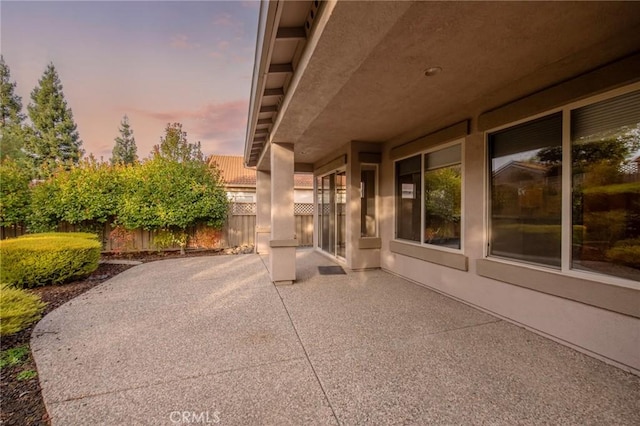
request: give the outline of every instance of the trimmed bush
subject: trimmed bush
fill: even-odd
[[[614,263],[620,264],[635,268],[640,268],[640,239],[636,238],[637,239],[631,239],[618,241],[613,248],[609,249],[606,253],[607,259]]]
[[[49,232],[45,233],[27,234],[17,237],[21,239],[30,238],[55,237],[70,237],[83,238],[91,240],[98,240],[97,234],[90,233],[86,232]]]
[[[0,335],[3,336],[13,334],[22,330],[40,318],[45,305],[38,296],[23,290],[2,285],[0,288]]]
[[[19,238],[0,241],[0,281],[11,286],[21,288],[29,288],[51,284],[58,284],[85,276],[97,269],[100,256],[101,245],[97,240],[70,236],[48,236],[36,237],[35,235],[30,238]]]

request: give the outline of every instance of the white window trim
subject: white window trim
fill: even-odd
[[[547,272],[554,271],[570,277],[600,282],[612,285],[640,290],[640,282],[632,280],[594,272],[571,269],[571,239],[572,235],[571,198],[572,185],[571,166],[571,148],[570,119],[571,111],[589,105],[635,91],[640,90],[640,82],[577,101],[519,120],[484,131],[485,168],[484,179],[484,198],[485,202],[484,223],[485,231],[484,258],[503,263]],[[491,180],[489,176],[491,172],[491,165],[490,151],[488,147],[490,134],[547,116],[562,111],[562,153],[562,185],[561,250],[561,268],[556,268],[502,257],[490,254],[489,249],[491,238]],[[570,167],[565,167],[566,163]]]
[[[466,138],[461,138],[431,147],[425,150],[415,152],[409,155],[395,159],[393,162],[393,177],[394,181],[393,190],[393,225],[394,227],[392,240],[400,243],[413,245],[417,247],[447,252],[457,254],[464,254],[465,244],[465,168],[465,146]],[[397,214],[396,203],[397,197],[396,164],[406,159],[420,155],[421,169],[421,179],[424,180],[424,157],[427,154],[445,149],[456,145],[460,145],[461,151],[461,159],[460,163],[461,171],[461,206],[460,229],[460,248],[458,249],[440,246],[423,242],[424,236],[425,214],[425,209],[423,197],[424,187],[420,193],[421,201],[421,219],[420,223],[421,235],[420,241],[405,240],[397,237]],[[453,163],[442,167],[446,167],[459,163]]]

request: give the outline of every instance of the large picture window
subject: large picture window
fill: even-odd
[[[490,255],[559,268],[599,273],[632,280],[640,281],[640,90],[594,103],[566,109],[551,115],[489,134],[488,139],[490,159]],[[569,168],[563,179],[563,168]]]
[[[461,148],[459,144],[424,155],[424,226],[423,243],[461,249],[461,184],[462,180],[461,167]]]
[[[561,163],[551,164],[545,160],[548,155],[562,156],[562,114],[558,113],[489,135],[489,148],[491,160],[491,206],[490,225],[491,229],[490,254],[498,256],[558,267],[561,265]]]
[[[407,158],[396,163],[396,238],[420,243],[457,249],[461,249],[461,190],[462,186],[461,145],[457,144],[452,146]]]
[[[396,237],[401,239],[420,242],[421,226],[421,156],[418,155],[398,162],[396,164]]]
[[[377,165],[371,165],[363,164],[361,167],[360,193],[361,197],[361,237],[377,237],[376,197],[377,191],[376,187],[377,183]]]
[[[572,200],[572,264],[573,269],[604,273],[640,281],[640,90],[605,101],[571,111]]]

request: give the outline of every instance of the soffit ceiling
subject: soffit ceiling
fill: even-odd
[[[280,113],[278,126],[265,126],[274,142],[295,143],[295,162],[314,163],[331,151],[352,140],[377,142],[406,141],[497,107],[635,52],[640,45],[640,3],[614,2],[522,2],[347,2],[336,3],[308,63],[305,67],[286,107],[272,114],[272,124]],[[283,87],[285,93],[292,74],[286,74],[277,82],[269,76],[266,87]],[[304,45],[299,43],[287,53],[295,66]],[[426,78],[424,69],[438,66],[443,72]],[[278,105],[283,101],[281,96],[263,101]],[[284,47],[278,53],[277,44],[272,57],[283,55]],[[268,168],[268,155],[267,160],[260,168]]]

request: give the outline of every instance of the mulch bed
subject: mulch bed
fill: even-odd
[[[17,375],[21,372],[28,370],[36,371],[36,365],[30,352],[27,361],[16,366],[1,368],[0,373],[0,393],[1,397],[0,414],[0,425],[6,426],[49,425],[50,421],[42,398],[40,386],[37,376],[27,380],[18,380]],[[83,280],[60,285],[40,287],[32,291],[40,296],[43,301],[47,303],[43,316],[70,300],[131,267],[132,265],[109,264],[101,263],[96,271]],[[211,250],[188,251],[184,256],[177,252],[143,252],[115,254],[102,254],[102,260],[115,260],[122,259],[146,262],[174,258],[218,255],[232,252],[217,249]],[[29,327],[11,336],[3,337],[0,346],[3,351],[9,349],[29,344],[30,339],[35,323]]]

